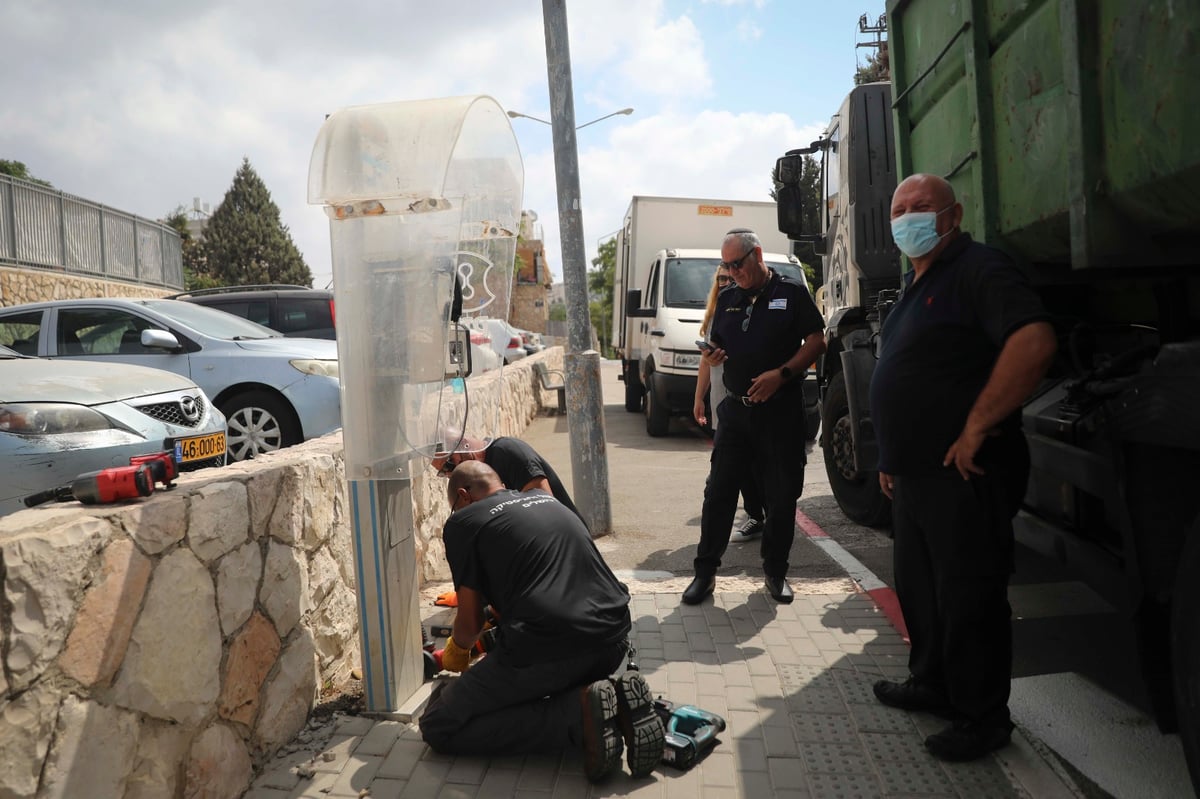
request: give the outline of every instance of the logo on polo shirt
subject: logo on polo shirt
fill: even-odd
[[[770,300],[768,307],[768,309],[787,309],[787,297]]]

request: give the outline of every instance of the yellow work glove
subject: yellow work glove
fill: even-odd
[[[468,668],[470,662],[471,654],[471,650],[458,647],[452,636],[448,638],[442,656],[442,666],[444,670],[462,673]]]

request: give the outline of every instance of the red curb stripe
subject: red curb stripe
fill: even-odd
[[[823,550],[836,550],[835,560],[844,566],[849,561],[861,574],[851,576],[856,579],[866,574],[871,578],[870,582],[883,587],[867,589],[866,593],[907,643],[911,643],[898,598],[893,588],[888,586],[835,541],[813,520],[798,508],[795,515],[795,523],[809,539],[819,539]]]

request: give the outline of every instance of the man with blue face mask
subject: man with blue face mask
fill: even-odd
[[[1020,408],[1042,378],[1056,351],[1056,336],[1038,296],[1004,253],[973,241],[958,228],[964,214],[949,183],[934,175],[918,174],[899,183],[891,207],[893,239],[912,264],[899,299],[881,330],[879,359],[870,384],[870,407],[879,445],[879,477],[882,491],[892,499],[895,586],[911,641],[908,681],[875,683],[874,693],[884,705],[933,713],[953,722],[924,742],[931,753],[944,760],[973,760],[1009,743],[1012,726],[1007,705],[1011,678],[1011,612],[1006,595],[1013,554],[1012,519],[1024,494],[1030,461],[1020,422]]]

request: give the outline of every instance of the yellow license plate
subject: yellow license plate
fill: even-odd
[[[223,455],[226,450],[226,437],[224,431],[207,435],[176,439],[174,446],[175,458],[177,462],[182,464],[194,461],[211,459]]]

